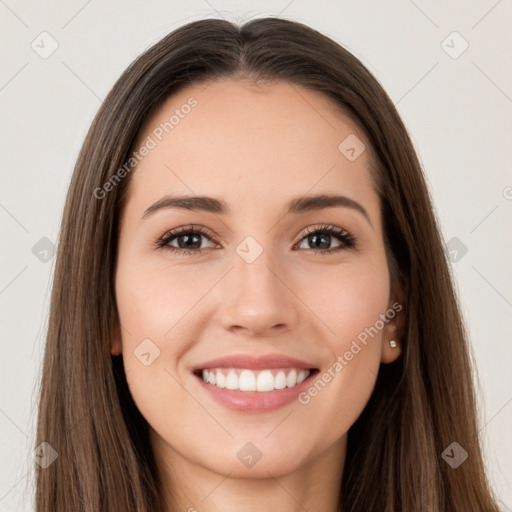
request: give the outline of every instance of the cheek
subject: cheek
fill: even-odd
[[[204,292],[198,283],[192,283],[183,278],[172,279],[184,273],[171,272],[160,265],[139,262],[128,258],[124,260],[120,259],[116,275],[116,299],[122,330],[122,354],[127,383],[134,401],[142,415],[159,431],[165,431],[169,426],[169,411],[173,411],[179,416],[185,418],[194,417],[186,407],[193,407],[196,402],[185,400],[186,395],[179,382],[181,378],[177,366],[181,356],[188,350],[192,339],[197,339],[190,330],[193,316],[193,307]],[[184,424],[180,423],[182,429]]]
[[[369,348],[369,339],[379,340],[382,328],[379,316],[385,313],[388,307],[390,285],[387,266],[384,264],[374,265],[343,267],[320,280],[315,279],[315,291],[309,295],[310,302],[318,310],[318,316],[322,318],[331,331],[331,336],[326,337],[333,351],[339,354],[349,349],[352,341],[358,339],[363,342],[366,334]],[[378,341],[371,344],[381,350]],[[377,334],[373,329],[377,323]],[[368,335],[369,330],[373,336]]]
[[[303,404],[312,402],[316,414],[329,414],[327,404],[337,403],[337,416],[342,420],[340,424],[349,419],[348,426],[354,421],[364,407],[373,389],[380,364],[382,329],[385,324],[381,319],[388,309],[389,291],[389,280],[386,265],[356,269],[351,267],[350,272],[341,272],[337,278],[323,284],[324,297],[318,301],[319,314],[332,331],[330,336],[326,336],[325,340],[329,345],[330,359],[317,378],[315,386],[308,391],[304,397]]]
[[[181,272],[177,269],[170,272],[168,267],[161,265],[136,264],[130,265],[122,262],[118,268],[116,276],[116,299],[121,322],[126,329],[123,334],[123,342],[128,330],[133,335],[165,340],[174,337],[175,330],[181,328],[181,324],[187,322],[188,316],[198,301],[207,289],[206,284],[201,282],[193,272]]]

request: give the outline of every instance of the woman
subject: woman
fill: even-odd
[[[177,29],[136,59],[121,76],[99,110],[80,152],[66,201],[58,251],[40,399],[37,443],[56,451],[51,463],[37,465],[37,511],[148,511],[263,509],[323,511],[498,511],[484,473],[467,341],[431,201],[412,143],[390,99],[367,69],[343,47],[305,25],[277,18],[263,18],[238,27],[224,20],[201,20]]]

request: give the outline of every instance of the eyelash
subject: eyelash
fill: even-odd
[[[357,248],[357,238],[352,235],[347,231],[341,228],[334,226],[325,224],[316,228],[307,228],[306,232],[298,242],[300,244],[303,240],[309,236],[317,234],[324,234],[333,235],[343,243],[336,248],[323,250],[319,249],[308,249],[316,254],[331,255],[342,250],[353,249]],[[155,242],[158,249],[162,249],[179,255],[188,256],[203,252],[204,249],[195,249],[189,250],[175,247],[168,245],[170,241],[179,236],[185,234],[192,234],[205,236],[210,239],[212,238],[209,232],[200,226],[191,225],[174,229],[168,232],[162,237]]]

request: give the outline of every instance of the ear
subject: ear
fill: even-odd
[[[382,331],[381,358],[381,362],[386,364],[396,361],[402,352],[402,344],[405,333],[405,294],[401,285],[397,281],[393,286],[394,290],[391,297],[386,314],[387,320]],[[389,342],[393,340],[397,346],[392,346]]]

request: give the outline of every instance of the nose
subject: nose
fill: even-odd
[[[224,329],[238,335],[243,333],[249,336],[267,338],[280,334],[288,330],[296,330],[301,316],[300,308],[304,308],[295,291],[292,277],[264,251],[255,261],[249,263],[237,255],[233,260],[234,266],[220,288],[219,303],[219,310],[220,320]],[[306,314],[302,310],[302,317]]]

